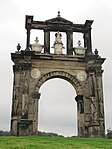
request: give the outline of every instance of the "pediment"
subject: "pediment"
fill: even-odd
[[[74,23],[70,21],[63,18],[59,16],[54,18],[44,21],[48,23],[56,23],[59,24],[57,23],[62,24],[72,24]]]

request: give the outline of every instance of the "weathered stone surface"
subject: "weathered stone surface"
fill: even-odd
[[[101,73],[97,75],[93,70],[97,69],[97,67],[92,68],[87,71],[88,67],[88,62],[83,57],[81,60],[75,57],[70,58],[69,56],[58,57],[52,56],[52,60],[47,59],[47,57],[51,56],[51,55],[49,55],[44,58],[43,57],[39,57],[34,59],[34,56],[31,56],[31,60],[30,61],[31,65],[31,69],[22,69],[16,72],[16,74],[14,71],[14,77],[15,79],[13,89],[14,94],[13,97],[12,118],[12,130],[11,130],[13,135],[15,135],[18,133],[14,131],[16,130],[17,132],[17,122],[18,120],[18,125],[21,121],[21,119],[32,120],[32,126],[26,124],[27,126],[27,132],[23,133],[24,129],[22,131],[22,127],[23,123],[19,128],[19,135],[24,135],[28,135],[28,130],[31,130],[29,127],[32,127],[32,134],[30,131],[29,135],[36,133],[37,133],[38,117],[38,100],[40,96],[39,90],[42,84],[46,81],[52,78],[62,78],[70,82],[73,86],[76,91],[77,95],[76,99],[77,103],[78,111],[77,110],[78,118],[78,135],[82,137],[97,137],[101,135],[102,137],[104,134],[104,115],[103,98],[102,79],[102,75]],[[31,75],[31,71],[34,67],[40,71],[40,76],[36,78],[32,78]],[[77,74],[81,71],[85,71],[88,77],[84,80],[77,78]],[[13,116],[17,116],[17,120],[13,120]],[[21,57],[19,60],[18,58],[18,63],[22,62],[21,61]],[[16,59],[16,52],[15,54],[15,61]],[[96,64],[95,65],[100,66],[100,64]],[[75,64],[76,61],[78,65]],[[92,64],[94,67],[94,63]]]
[[[67,80],[73,86],[76,91],[77,95],[75,99],[77,103],[77,110],[78,132],[78,136],[83,137],[103,137],[105,134],[104,108],[103,97],[103,90],[102,75],[103,71],[102,69],[102,65],[105,59],[93,54],[91,46],[90,30],[92,22],[88,19],[84,25],[78,25],[63,19],[64,18],[57,17],[53,19],[43,22],[37,22],[33,21],[33,17],[26,16],[27,41],[27,46],[25,51],[21,51],[13,53],[11,53],[11,58],[14,63],[13,70],[14,75],[13,90],[12,104],[11,127],[11,131],[12,135],[32,135],[38,133],[38,103],[40,96],[39,90],[43,83],[50,79],[55,78],[61,78]],[[63,23],[63,31],[67,31],[67,49],[67,54],[61,54],[54,55],[56,54],[50,54],[50,43],[49,45],[50,35],[49,37],[50,29],[45,25],[49,23],[51,24],[51,29],[57,31],[57,27],[55,23],[57,19],[57,24],[62,23],[58,27],[58,31],[62,31],[62,25]],[[29,51],[29,30],[33,28],[40,28],[44,30],[44,53],[40,53],[33,51]],[[73,33],[75,30],[84,33],[84,41],[88,51],[86,51],[85,55],[81,56],[77,55],[73,55],[73,49],[71,49],[73,45]],[[71,30],[67,30],[68,26],[69,26]]]

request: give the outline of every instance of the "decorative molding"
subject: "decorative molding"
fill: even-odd
[[[13,71],[16,72],[21,70],[21,67],[18,65],[13,65]]]
[[[14,72],[19,71],[26,70],[30,70],[31,68],[31,63],[18,63],[20,64],[13,65],[13,70]]]
[[[76,90],[77,94],[79,90],[79,86],[81,90],[81,86],[83,86],[81,84],[76,77],[67,72],[63,71],[51,71],[53,72],[49,72],[41,76],[37,83],[36,88],[36,90],[39,90],[42,84],[46,81],[52,78],[61,78],[66,80],[71,83]]]
[[[90,74],[93,74],[102,75],[103,71],[101,68],[102,67],[89,67],[85,70]]]
[[[36,79],[40,77],[41,73],[39,69],[37,68],[33,68],[31,71],[31,77],[34,79]]]
[[[95,72],[95,67],[89,67],[86,69],[87,73],[92,74],[96,73]]]
[[[102,76],[102,74],[104,71],[104,69],[103,71],[101,67],[96,67],[96,74]]]

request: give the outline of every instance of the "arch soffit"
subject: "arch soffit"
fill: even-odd
[[[50,79],[55,78],[59,78],[63,79],[67,81],[71,84],[73,85],[74,89],[75,89],[77,94],[80,94],[80,90],[82,90],[81,87],[82,89],[82,85],[81,84],[76,77],[67,72],[63,71],[53,71],[49,72],[45,74],[42,75],[37,82],[36,89],[36,91],[39,91],[40,88],[43,83]]]

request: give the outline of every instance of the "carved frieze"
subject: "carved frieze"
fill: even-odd
[[[30,70],[31,68],[31,63],[23,63],[22,66],[22,70]]]
[[[103,71],[101,68],[102,67],[89,67],[85,70],[90,74],[93,74],[102,75]]]
[[[20,64],[13,65],[13,71],[15,72],[25,70],[30,70],[31,68],[31,63],[18,63]]]

